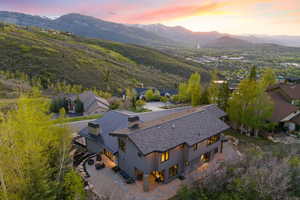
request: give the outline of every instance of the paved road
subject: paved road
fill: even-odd
[[[155,111],[166,110],[160,107],[163,107],[169,105],[170,105],[170,103],[156,102],[149,102],[147,103],[146,103],[143,107],[150,110]]]

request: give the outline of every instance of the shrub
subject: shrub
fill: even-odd
[[[141,107],[145,105],[146,103],[146,102],[142,100],[138,100],[137,102],[136,100],[136,105],[137,107]]]
[[[165,103],[169,101],[169,98],[164,96],[162,96],[161,98],[160,96],[160,101]]]

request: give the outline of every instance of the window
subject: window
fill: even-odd
[[[169,153],[167,150],[165,153],[164,151],[161,155],[161,162],[165,162],[165,161],[169,160]]]
[[[210,157],[210,152],[208,152],[206,153],[201,155],[200,160],[200,161],[204,162],[208,162]]]
[[[178,174],[178,165],[175,165],[169,168],[169,175],[170,177],[175,176]]]
[[[159,183],[164,181],[164,170],[162,171],[153,171],[152,174],[155,178],[155,181]]]
[[[189,166],[190,164],[189,160],[188,162],[187,160],[185,163],[185,166]]]
[[[121,139],[118,140],[119,145],[119,149],[121,149],[124,153],[126,150],[126,143]]]
[[[220,137],[221,136],[218,135],[210,137],[207,141],[207,145],[211,145],[217,142],[218,140],[219,142]]]
[[[198,144],[197,143],[193,145],[193,149],[195,152],[198,148]]]
[[[115,161],[115,157],[112,152],[108,151],[105,149],[103,149],[103,154],[110,159],[110,160]]]

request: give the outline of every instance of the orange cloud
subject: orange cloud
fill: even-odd
[[[245,1],[237,0],[225,0],[216,2],[216,1],[209,0],[209,1],[202,1],[202,4],[190,4],[192,2],[188,1],[189,5],[184,5],[178,6],[175,1],[173,5],[168,5],[168,7],[159,8],[155,10],[146,11],[142,13],[128,16],[122,20],[128,23],[149,23],[165,21],[194,16],[200,16],[209,14],[214,15],[218,15],[227,14],[232,12],[236,12],[237,8],[247,7],[253,5],[257,3],[267,3],[272,2],[277,0],[243,0]]]

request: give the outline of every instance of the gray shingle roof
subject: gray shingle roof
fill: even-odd
[[[88,128],[86,127],[82,129],[79,133],[79,135],[80,135],[96,142],[100,144],[102,144],[113,153],[115,153],[118,151],[118,147],[117,138],[110,135],[109,134],[117,130],[123,129],[128,127],[128,117],[133,115],[137,115],[139,116],[141,121],[144,122],[155,120],[155,119],[160,118],[173,113],[181,111],[188,108],[189,107],[184,107],[182,108],[172,109],[160,111],[152,112],[140,113],[136,113],[120,111],[110,111],[106,113],[105,113],[103,117],[92,122],[100,125],[101,132],[101,136],[95,136],[91,134],[88,133]]]
[[[211,105],[202,106],[202,108],[209,111],[210,113],[211,114],[217,118],[221,118],[227,115],[224,111],[219,108],[218,107],[216,104],[209,104]]]
[[[153,126],[149,128],[137,130],[127,135],[144,155],[148,154],[155,151],[163,152],[175,147],[181,144],[187,143],[188,145],[192,145],[205,139],[222,132],[228,129],[230,127],[219,119],[208,109],[193,113],[164,123]]]

